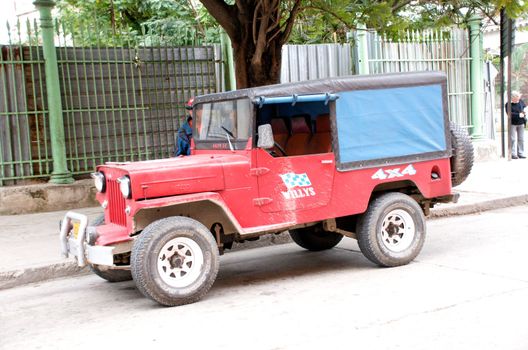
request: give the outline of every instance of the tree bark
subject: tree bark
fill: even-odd
[[[235,5],[228,5],[222,0],[200,0],[205,7],[224,29],[231,39],[234,53],[237,89],[279,83],[281,66],[281,56],[282,47],[290,35],[296,16],[300,9],[300,0],[290,0],[291,8],[286,8],[283,4],[286,0],[236,0]]]

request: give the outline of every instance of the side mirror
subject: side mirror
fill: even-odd
[[[265,125],[260,125],[258,128],[258,140],[257,147],[264,149],[270,149],[274,147],[274,142],[272,128],[270,124],[263,124]]]

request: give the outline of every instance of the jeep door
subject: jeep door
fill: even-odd
[[[256,149],[256,167],[254,171],[257,176],[259,198],[255,198],[255,204],[261,207],[262,211],[267,212],[293,211],[318,208],[326,206],[329,202],[331,197],[335,170],[335,157],[331,150],[331,138],[329,116],[328,112],[314,117],[305,115],[288,118],[276,118],[271,121],[275,141],[278,145],[271,151]],[[285,121],[290,122],[290,127],[286,129],[286,135],[283,134]],[[315,127],[311,128],[312,121]]]

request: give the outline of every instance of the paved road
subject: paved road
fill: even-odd
[[[205,299],[198,303],[176,308],[164,308],[141,296],[131,281],[112,285],[94,276],[84,276],[0,291],[0,349],[90,349],[97,348],[247,349],[349,349],[355,346],[378,349],[528,349],[528,263],[526,259],[528,243],[528,206],[489,212],[478,215],[431,220],[428,225],[429,231],[424,249],[414,263],[400,268],[384,269],[375,267],[360,254],[356,242],[348,239],[332,251],[309,253],[292,244],[227,254],[222,257],[219,278]]]

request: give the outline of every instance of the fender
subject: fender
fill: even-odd
[[[290,227],[296,222],[290,221],[276,224],[247,228],[243,228],[226,204],[220,194],[215,192],[204,192],[201,193],[159,198],[155,199],[134,202],[131,208],[130,216],[136,218],[138,213],[142,210],[166,208],[179,205],[181,204],[201,202],[209,202],[213,204],[217,207],[222,210],[226,217],[237,233],[243,236],[261,232],[272,232]],[[136,227],[136,222],[134,222],[133,232],[137,231]]]
[[[135,217],[141,210],[150,209],[156,209],[174,206],[176,205],[190,203],[205,201],[211,202],[220,208],[231,222],[235,229],[240,232],[244,231],[237,220],[228,207],[221,196],[215,192],[203,192],[201,193],[191,194],[167,197],[153,199],[134,202],[131,208],[130,216]]]

